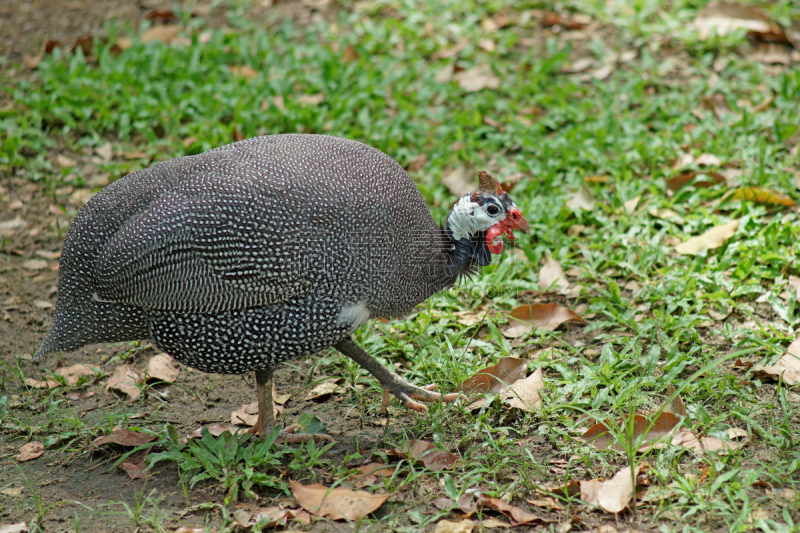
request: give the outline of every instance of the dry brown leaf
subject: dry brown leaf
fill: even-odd
[[[118,365],[113,374],[109,379],[106,386],[106,390],[115,390],[126,394],[130,400],[135,400],[141,395],[141,391],[139,385],[142,381],[142,377],[136,369],[128,365]]]
[[[49,264],[47,261],[40,259],[31,259],[23,262],[22,265],[23,269],[34,271],[43,270],[48,268]]]
[[[716,184],[724,183],[726,180],[720,173],[709,171],[700,172],[690,171],[685,171],[674,176],[667,180],[667,188],[675,192],[691,182],[692,186],[696,188],[705,188],[710,187]],[[701,179],[694,179],[698,176],[701,176]],[[711,178],[709,179],[702,179],[704,178]]]
[[[556,260],[548,253],[542,266],[539,272],[539,285],[544,289],[549,289],[552,285],[556,288],[567,289],[570,284],[559,262]]]
[[[449,48],[440,50],[430,56],[434,59],[448,59],[454,57],[459,53],[465,49],[469,44],[469,39],[463,38],[453,46]]]
[[[173,383],[177,378],[179,374],[179,369],[175,366],[173,358],[166,354],[158,354],[150,359],[148,363],[145,371],[148,379],[152,378],[158,380],[168,383]]]
[[[150,477],[151,474],[146,472],[147,465],[145,463],[145,459],[148,453],[148,450],[141,450],[141,451],[128,457],[118,466],[125,471],[131,479],[144,479]]]
[[[20,447],[18,454],[13,457],[19,462],[26,462],[40,457],[44,451],[44,446],[42,442],[34,441],[26,444]]]
[[[76,401],[88,398],[93,396],[96,394],[92,391],[72,391],[65,394],[64,393],[64,397],[69,400]]]
[[[500,85],[500,80],[493,72],[490,65],[486,64],[482,64],[470,69],[459,72],[454,75],[454,80],[458,83],[460,88],[466,92],[476,92],[485,89],[497,89]]]
[[[27,523],[24,522],[20,523],[4,525],[0,525],[0,533],[25,533],[29,531]]]
[[[459,166],[443,174],[441,181],[448,189],[451,193],[460,198],[461,197],[472,192],[475,188],[475,178],[471,169],[464,166]]]
[[[587,23],[578,17],[570,18],[566,18],[554,12],[547,12],[542,16],[541,23],[542,26],[548,28],[555,26],[559,26],[571,30],[579,30],[586,27]]]
[[[627,508],[635,492],[635,485],[634,481],[638,475],[644,464],[640,464],[636,468],[632,475],[632,470],[630,466],[623,469],[613,476],[613,478],[604,482],[597,494],[599,504],[606,512],[613,513],[618,513]]]
[[[511,408],[515,408],[530,411],[541,408],[542,404],[542,399],[540,391],[544,386],[543,380],[542,369],[538,367],[531,375],[512,384],[509,390],[501,396],[502,401]]]
[[[747,443],[740,443],[732,441],[723,441],[715,437],[702,437],[691,431],[686,430],[682,430],[675,435],[672,440],[672,444],[682,446],[699,456],[701,456],[710,451],[722,455],[726,454],[741,447]]]
[[[748,30],[748,34],[768,40],[781,42],[781,39],[788,42],[784,30],[770,18],[768,14],[760,8],[750,4],[735,2],[722,1],[709,3],[700,11],[693,22],[693,26],[697,29],[701,40],[706,40],[715,35],[721,36],[729,34],[738,29]]]
[[[30,387],[39,389],[50,388],[50,389],[58,387],[60,384],[56,381],[52,379],[38,380],[31,378],[25,378],[25,384]]]
[[[570,209],[574,211],[581,209],[588,211],[592,211],[595,204],[594,198],[590,190],[586,187],[582,186],[571,199],[566,202],[566,206]]]
[[[307,486],[290,479],[289,484],[293,495],[301,506],[313,515],[324,517],[334,520],[343,519],[353,521],[358,520],[377,510],[387,499],[388,495],[373,494],[363,491],[355,491],[344,488],[336,488],[330,489],[324,485],[314,484]]]
[[[579,482],[580,488],[580,499],[588,505],[599,506],[598,494],[603,485],[604,482],[600,480],[583,480]]]
[[[311,521],[311,516],[307,511],[300,509],[287,509],[280,506],[271,506],[269,507],[260,507],[252,512],[248,512],[243,509],[238,509],[234,514],[234,520],[236,524],[245,529],[249,529],[261,522],[263,528],[273,528],[279,526],[284,526],[290,521],[298,521],[308,525]]]
[[[735,190],[732,195],[734,199],[750,201],[763,204],[776,204],[791,207],[795,205],[794,201],[788,196],[782,193],[768,189],[756,187],[742,187]]]
[[[800,381],[800,336],[787,348],[787,353],[784,353],[780,359],[773,365],[755,365],[752,369],[754,375],[758,377],[769,377],[781,380],[789,386],[793,386]]]
[[[142,445],[156,440],[156,436],[140,432],[118,428],[115,428],[111,434],[99,437],[93,441],[93,445],[98,446],[111,443],[123,446],[134,447]]]
[[[687,417],[688,415],[684,404],[680,396],[681,395],[676,395],[674,399],[665,405],[663,412],[672,414],[683,417]],[[675,387],[671,385],[666,386],[666,394],[671,397],[676,391]]]
[[[147,30],[140,36],[143,43],[155,42],[159,42],[163,44],[178,43],[176,44],[187,45],[192,43],[186,38],[179,35],[182,29],[180,26],[174,25],[161,25],[157,26],[153,26]]]
[[[242,404],[240,409],[236,410],[231,413],[231,424],[238,425],[254,426],[257,422],[258,416],[258,403],[257,401],[250,404]],[[273,400],[273,413],[275,418],[276,418],[285,411],[283,406],[276,405]],[[273,382],[273,398],[275,394],[275,385]]]
[[[319,93],[311,95],[305,94],[298,97],[296,101],[302,105],[316,106],[323,102],[325,97],[323,93]]]
[[[329,379],[315,386],[304,398],[305,401],[321,401],[326,399],[333,394],[340,394],[345,391],[338,385],[337,385],[335,380]]]
[[[508,386],[520,380],[524,379],[527,372],[527,360],[513,357],[504,357],[499,359],[497,364],[478,371],[476,374],[464,381],[459,390],[469,393],[499,393],[508,389]]]
[[[436,525],[434,533],[472,533],[476,523],[468,519],[457,522],[446,520],[440,520]]]
[[[391,466],[381,463],[371,463],[358,468],[356,469],[362,474],[356,478],[353,484],[357,488],[361,488],[373,485],[379,481],[379,478],[391,477],[396,472],[397,468],[396,466]]]
[[[627,201],[623,205],[623,209],[625,213],[629,215],[634,213],[641,199],[641,196],[637,196]]]
[[[564,323],[584,323],[584,319],[570,309],[554,303],[546,304],[540,304],[528,304],[520,306],[511,311],[510,315],[513,320],[509,320],[509,324],[513,326],[525,324],[529,324],[538,328],[548,330],[554,330]]]
[[[654,443],[672,434],[683,418],[673,413],[662,412],[654,422],[651,418],[640,414],[634,415],[633,434],[634,439],[644,436],[640,443],[639,451],[644,451],[652,447]],[[618,442],[608,423],[600,422],[590,427],[581,437],[583,441],[599,449],[613,449],[619,452],[623,451],[622,444]],[[628,422],[625,418],[616,422],[617,427],[627,436],[628,432]]]
[[[438,471],[451,468],[457,463],[458,457],[452,453],[439,450],[431,443],[419,440],[406,441],[402,448],[397,448],[387,451],[387,455],[391,455],[406,459],[413,459],[420,462],[427,468],[431,470]]]
[[[739,219],[736,219],[726,224],[714,227],[699,236],[693,237],[684,242],[677,245],[675,249],[680,255],[695,255],[704,250],[719,248],[725,244],[729,238],[735,234],[739,224]]]
[[[684,219],[679,214],[672,210],[667,208],[661,208],[657,209],[653,209],[648,212],[653,217],[661,219],[670,221],[680,225],[684,225]]]
[[[259,73],[253,68],[247,65],[233,65],[230,68],[232,75],[238,77],[250,78],[250,79],[258,77]]]
[[[566,507],[554,498],[550,497],[544,497],[540,498],[527,500],[528,504],[538,507],[546,508],[547,509],[560,511],[566,509]]]
[[[504,502],[498,498],[484,496],[480,496],[476,501],[476,506],[483,509],[487,508],[500,512],[508,518],[512,526],[524,525],[532,523],[547,523],[549,521],[537,515],[528,512],[516,506]]]

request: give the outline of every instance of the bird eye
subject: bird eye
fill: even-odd
[[[491,204],[493,205],[488,206],[487,211],[489,215],[494,216],[495,216],[500,213],[500,208],[495,205]]]

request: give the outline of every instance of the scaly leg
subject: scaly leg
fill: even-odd
[[[437,385],[431,385],[421,388],[410,383],[385,367],[353,342],[349,337],[335,344],[335,348],[358,363],[376,377],[383,388],[384,392],[382,407],[385,413],[391,394],[397,397],[406,407],[416,411],[427,411],[425,405],[413,400],[419,400],[427,402],[433,402],[437,401],[450,402],[455,401],[460,395],[456,393],[444,395],[432,391]]]
[[[255,371],[257,388],[258,410],[258,417],[255,425],[248,432],[253,433],[263,438],[275,425],[274,407],[272,393],[273,384],[272,380],[274,369],[270,368],[268,369]],[[315,442],[328,441],[333,441],[334,439],[328,435],[316,434],[297,434],[287,431],[281,431],[277,441],[284,443],[304,443],[314,439]],[[297,426],[292,426],[286,430],[293,430]]]

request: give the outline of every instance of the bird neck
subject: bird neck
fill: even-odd
[[[462,212],[458,203],[450,213],[442,228],[445,237],[445,253],[448,259],[448,265],[453,284],[460,276],[470,276],[478,273],[479,268],[491,264],[491,254],[486,244],[486,231],[480,231],[471,233],[469,224],[466,219],[467,213]]]

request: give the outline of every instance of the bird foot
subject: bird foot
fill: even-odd
[[[391,395],[396,396],[403,404],[407,408],[417,411],[427,411],[427,407],[423,404],[416,401],[433,402],[440,401],[449,403],[454,401],[461,395],[457,393],[443,394],[431,391],[439,386],[435,384],[428,385],[424,387],[418,387],[409,383],[404,380],[396,382],[390,388],[384,387],[383,391],[382,412],[386,414]]]

